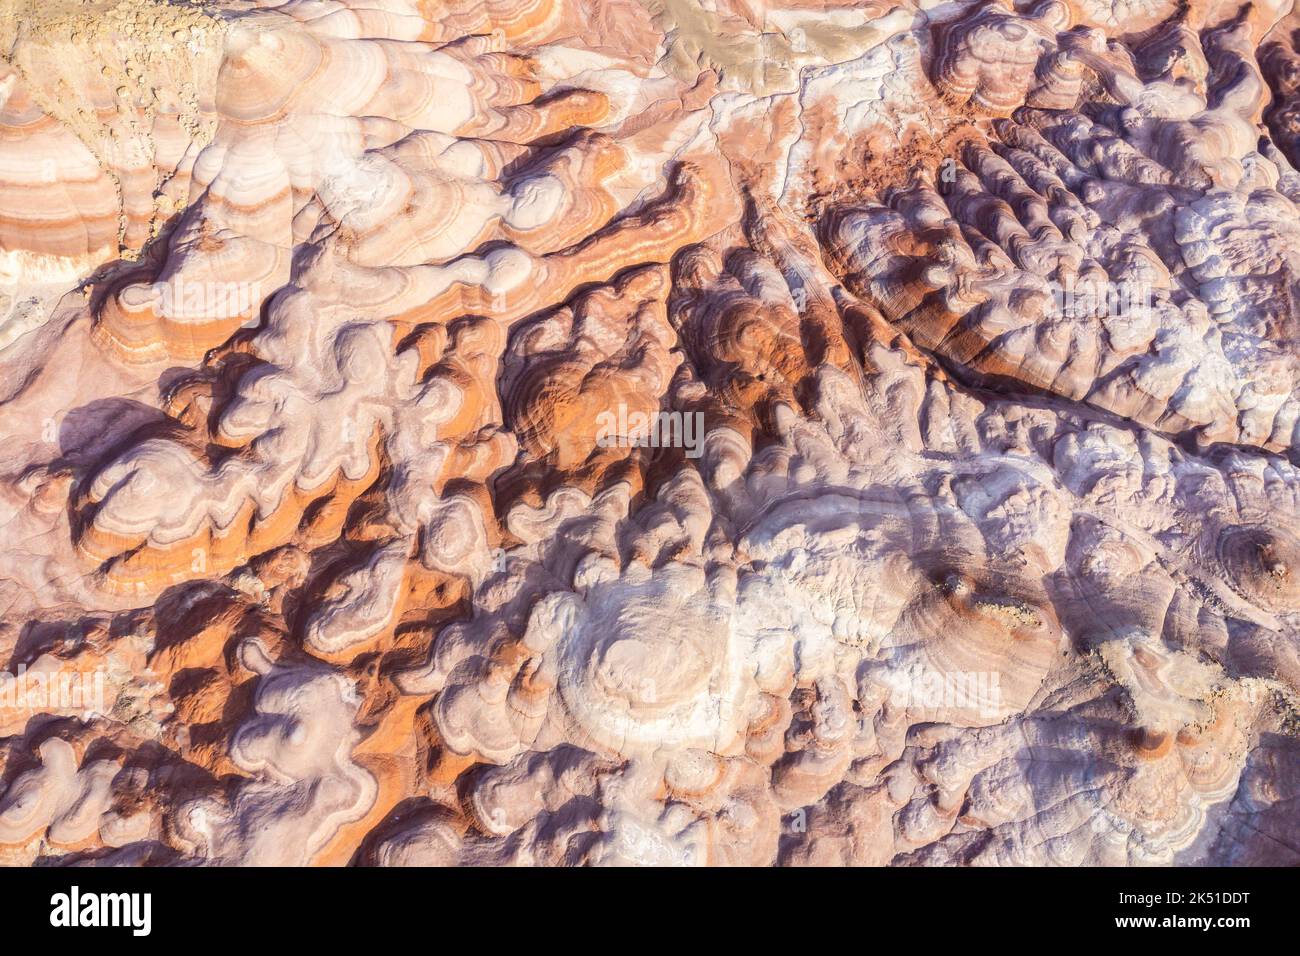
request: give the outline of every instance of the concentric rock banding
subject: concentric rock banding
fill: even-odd
[[[38,699],[0,678],[0,861],[382,865],[1295,864],[1300,495],[1294,259],[1299,255],[1293,16],[1271,6],[974,2],[935,7],[580,4],[564,0],[260,6],[117,0],[102,15],[1,1],[0,212],[1,428],[14,452],[0,479],[0,649],[22,677],[56,688]],[[103,699],[61,701],[59,683],[102,675]]]

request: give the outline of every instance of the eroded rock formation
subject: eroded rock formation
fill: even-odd
[[[0,3],[0,281],[0,429],[9,452],[0,482],[0,862],[308,864],[1300,864],[1300,322],[1296,17],[1268,3],[698,3],[688,0],[305,3]]]

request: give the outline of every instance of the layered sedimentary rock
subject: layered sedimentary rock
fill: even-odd
[[[277,864],[1248,864],[1300,862],[1300,496],[1295,261],[1300,254],[1294,17],[1274,4],[884,3],[505,2],[29,4],[0,0],[0,255],[9,314],[0,330],[0,428],[11,451],[1,482],[0,861]]]

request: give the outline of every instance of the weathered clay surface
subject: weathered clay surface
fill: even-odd
[[[1300,864],[1300,19],[1280,4],[967,0],[958,3],[500,0],[163,3],[0,2],[0,552],[0,774],[0,863],[457,864]]]

